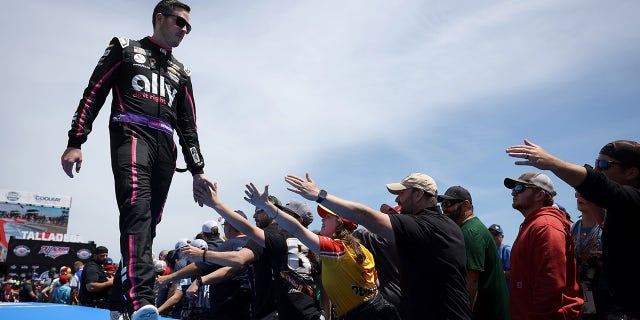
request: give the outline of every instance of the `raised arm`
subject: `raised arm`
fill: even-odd
[[[268,186],[265,186],[264,191],[260,192],[253,183],[250,183],[245,186],[247,187],[245,200],[257,207],[262,209],[282,227],[296,237],[314,253],[319,254],[320,245],[318,235],[312,232],[305,227],[301,225],[299,221],[289,214],[280,209],[268,200]]]
[[[181,290],[175,290],[174,294],[169,297],[162,305],[158,307],[158,312],[159,314],[163,314],[172,306],[173,306],[179,302],[184,296],[184,292]]]
[[[535,167],[539,169],[552,171],[556,176],[568,184],[573,187],[577,187],[586,179],[587,171],[583,166],[573,164],[558,158],[550,154],[540,147],[525,139],[524,141],[524,145],[519,145],[508,147],[505,152],[511,157],[525,159],[515,162],[516,165],[526,165]]]
[[[213,284],[211,285],[219,284],[227,280],[231,279],[235,276],[246,270],[246,266],[241,266],[237,267],[225,267],[219,268],[212,272],[201,277],[203,284]]]
[[[221,266],[240,267],[251,263],[255,258],[254,252],[247,248],[242,248],[241,250],[237,251],[220,252],[209,250],[206,251],[192,246],[187,246],[181,249],[181,253],[189,257],[193,260],[198,259],[203,259],[202,261],[212,262]]]
[[[223,217],[237,230],[264,247],[265,243],[265,236],[263,230],[253,225],[245,218],[227,206],[218,199],[217,191],[218,189],[217,183],[213,183],[205,177],[201,178],[203,183],[194,186],[194,197],[198,203],[201,203],[212,208]]]
[[[156,282],[160,285],[162,285],[166,283],[177,279],[181,279],[190,278],[199,274],[199,270],[197,268],[195,263],[190,263],[190,264],[181,269],[171,273],[167,275],[159,276],[156,278]]]
[[[354,202],[343,199],[331,194],[327,194],[325,199],[322,201],[322,205],[328,208],[337,214],[347,219],[366,227],[370,231],[387,239],[393,239],[394,235],[390,219],[388,215],[359,203]],[[288,190],[298,194],[308,200],[317,201],[321,190],[311,178],[308,172],[305,179],[294,175],[287,175],[284,180],[292,186]]]

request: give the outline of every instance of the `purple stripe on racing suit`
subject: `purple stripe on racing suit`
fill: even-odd
[[[116,122],[121,122],[132,123],[140,125],[159,130],[166,133],[171,136],[173,135],[173,127],[168,123],[159,119],[150,116],[138,114],[123,112],[114,114],[111,118],[111,121]]]

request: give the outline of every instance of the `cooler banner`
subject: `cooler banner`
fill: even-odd
[[[60,241],[82,242],[76,237],[73,239],[69,239],[69,235],[66,235],[69,218],[69,211],[71,204],[71,197],[50,194],[46,194],[0,189],[0,262],[5,260],[7,256],[8,243],[12,236],[17,239],[45,240]]]
[[[40,275],[45,271],[49,270],[54,266],[58,272],[64,266],[73,268],[74,262],[79,260],[86,263],[91,259],[92,253],[95,249],[95,243],[79,243],[50,241],[28,240],[11,238],[8,248],[9,248],[6,263],[7,269],[6,271],[9,276],[31,273],[36,273]]]

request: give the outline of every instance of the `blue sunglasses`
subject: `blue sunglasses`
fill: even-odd
[[[601,159],[596,159],[595,164],[595,168],[598,170],[605,170],[609,169],[612,165],[622,165],[622,163],[620,162],[607,160]]]
[[[517,194],[524,192],[525,189],[529,188],[533,188],[534,187],[527,186],[523,184],[517,184],[511,189]]]

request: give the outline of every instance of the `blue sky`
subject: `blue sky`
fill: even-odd
[[[470,190],[478,217],[487,225],[498,222],[505,230],[505,241],[511,244],[524,217],[512,208],[510,192],[501,184],[505,177],[516,177],[533,168],[516,166],[503,150],[527,138],[557,156],[575,163],[592,163],[602,145],[617,139],[639,140],[638,131],[640,88],[640,3],[636,1],[481,1],[371,1],[213,1],[192,3],[192,30],[174,54],[191,68],[206,175],[219,183],[222,199],[232,207],[250,212],[254,211],[242,198],[245,183],[270,184],[272,192],[284,202],[300,198],[285,190],[284,175],[310,173],[320,187],[333,194],[378,208],[381,203],[393,203],[394,198],[384,186],[414,172],[424,172],[434,177],[442,194],[450,186],[461,185]],[[1,131],[6,151],[0,159],[0,188],[72,196],[69,232],[110,248],[115,253],[118,249],[117,211],[109,160],[107,126],[109,106],[104,107],[85,146],[82,172],[73,179],[66,178],[59,164],[71,118],[96,62],[113,35],[140,38],[151,34],[151,12],[156,1],[60,1],[13,1],[0,14],[7,29],[2,55],[4,74],[0,79],[4,100]],[[171,249],[178,239],[196,235],[213,210],[196,207],[191,198],[191,176],[176,173],[153,250]],[[566,207],[575,221],[578,216],[572,189],[551,175],[558,191],[557,202]],[[319,229],[319,217],[310,227]]]

